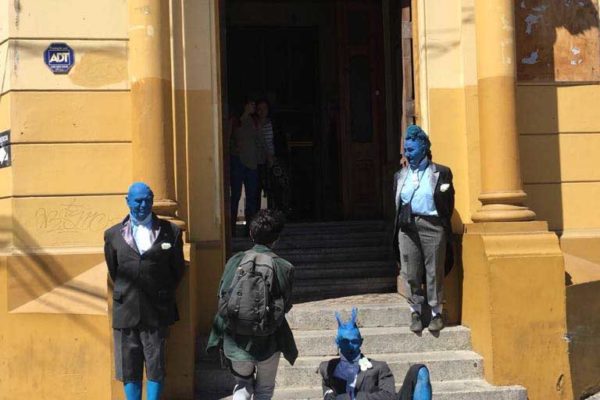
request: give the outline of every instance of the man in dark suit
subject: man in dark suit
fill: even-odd
[[[336,313],[338,328],[336,342],[341,356],[321,363],[318,370],[322,378],[323,400],[397,400],[394,377],[387,363],[368,358],[361,353],[361,348],[363,341],[356,322],[357,314],[357,309],[353,307],[350,321],[342,322],[340,315]],[[398,399],[431,400],[431,387],[428,369],[423,365],[419,364],[410,368],[404,380],[403,386]]]
[[[127,400],[140,400],[142,392],[143,368],[145,363],[147,380],[146,390],[148,400],[158,400],[162,391],[165,374],[165,346],[169,326],[179,319],[175,297],[175,291],[183,275],[185,266],[183,251],[182,231],[175,225],[152,214],[153,193],[145,183],[137,182],[130,186],[126,199],[130,214],[120,223],[108,229],[104,234],[105,246],[105,258],[113,285],[113,310],[112,321],[114,340],[116,378],[124,383],[124,388]]]
[[[395,174],[393,191],[395,198],[396,210],[394,236],[394,248],[397,260],[401,267],[401,274],[406,285],[407,299],[412,311],[411,331],[418,332],[424,329],[421,318],[422,306],[426,300],[431,308],[432,318],[428,327],[429,331],[440,331],[444,326],[442,315],[443,293],[443,280],[446,272],[451,269],[453,262],[451,240],[452,236],[451,219],[454,208],[454,190],[451,171],[448,167],[432,162],[430,158],[430,149],[431,145],[428,135],[418,126],[412,125],[407,128],[404,146],[405,155],[409,164]],[[424,282],[427,288],[426,297],[423,289]]]

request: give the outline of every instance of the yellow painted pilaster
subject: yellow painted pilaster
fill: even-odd
[[[522,221],[534,219],[536,214],[523,205],[526,195],[522,188],[519,160],[518,138],[516,122],[515,90],[516,78],[514,32],[514,0],[499,0],[495,1],[477,0],[475,5],[479,110],[482,191],[479,198],[483,205],[481,209],[473,215],[472,219],[477,222],[502,221]]]

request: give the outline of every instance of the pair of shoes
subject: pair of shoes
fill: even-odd
[[[441,314],[436,314],[432,319],[428,326],[428,330],[432,332],[437,332],[443,329],[444,328],[444,324],[443,319]]]
[[[420,332],[423,330],[423,326],[420,313],[416,312],[412,312],[411,317],[411,324],[409,329],[413,332]]]

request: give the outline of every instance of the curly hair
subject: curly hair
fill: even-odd
[[[420,141],[426,145],[428,149],[431,147],[431,143],[427,134],[420,126],[416,125],[411,125],[407,127],[405,135],[405,140],[416,140]]]
[[[269,245],[277,240],[285,225],[285,219],[282,212],[274,210],[260,210],[254,217],[250,223],[249,229],[251,237],[255,244]]]

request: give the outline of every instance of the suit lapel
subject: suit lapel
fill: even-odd
[[[140,253],[138,248],[133,237],[131,222],[128,216],[123,222],[123,224],[120,231],[121,235],[121,236],[127,245],[132,249],[139,255]]]
[[[430,164],[431,170],[430,178],[430,182],[432,190],[432,194],[435,193],[435,192],[439,178],[440,173],[435,163],[431,162]]]
[[[359,370],[359,372],[357,376],[357,379],[355,387],[355,392],[358,393],[359,393],[364,379],[366,375],[368,370],[365,371]]]
[[[401,194],[402,188],[407,178],[408,172],[408,168],[404,168],[400,171],[396,185],[396,191],[395,195],[396,199],[396,208],[399,209],[401,205]]]

